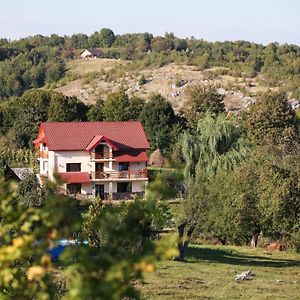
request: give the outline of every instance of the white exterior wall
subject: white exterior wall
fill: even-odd
[[[129,166],[129,170],[134,170],[132,171],[139,170],[144,170],[146,167],[146,163],[144,162],[131,162]]]
[[[55,152],[53,151],[48,151],[48,176],[49,180],[54,181],[54,178],[53,173],[54,173],[56,169],[56,165]]]
[[[84,194],[88,194],[92,195],[93,193],[92,183],[82,183],[81,188],[81,193]]]
[[[80,55],[81,58],[85,58],[93,55],[87,50],[84,50]]]
[[[132,192],[144,192],[145,190],[145,181],[133,181],[132,184]]]
[[[66,172],[66,167],[67,163],[81,163],[81,172],[86,172],[90,173],[92,170],[92,164],[91,164],[89,152],[85,151],[57,151],[55,154],[57,170],[60,173]]]

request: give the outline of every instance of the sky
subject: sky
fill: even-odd
[[[300,0],[176,0],[151,0],[147,1],[141,0],[81,0],[0,0],[0,37],[16,39],[37,34],[48,35],[55,33],[61,35],[70,35],[74,33],[83,33],[90,34],[105,27],[113,30],[115,34],[149,32],[155,35],[162,35],[166,32],[173,32],[176,36],[184,38],[192,36],[210,41],[243,40],[266,44],[272,42],[300,44]]]

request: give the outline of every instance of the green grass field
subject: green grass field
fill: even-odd
[[[256,299],[300,299],[300,255],[292,252],[274,252],[270,253],[263,249],[253,249],[246,247],[231,247],[213,246],[191,246],[188,253],[186,262],[168,261],[164,261],[157,264],[157,268],[155,272],[146,274],[143,283],[139,283],[138,286],[144,299]],[[255,274],[251,280],[238,282],[235,279],[235,275],[248,270],[252,270]]]

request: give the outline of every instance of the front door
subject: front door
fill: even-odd
[[[104,200],[104,185],[102,184],[96,184],[95,187],[95,196],[101,198],[99,199]]]

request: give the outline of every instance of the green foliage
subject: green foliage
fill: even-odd
[[[194,128],[196,127],[198,122],[206,113],[210,113],[215,116],[221,113],[225,112],[225,106],[223,101],[225,96],[218,94],[216,87],[212,86],[200,85],[195,85],[187,88],[186,91],[188,98],[188,100],[183,110],[183,114],[188,121],[190,126]]]
[[[66,299],[92,299],[97,296],[103,299],[120,299],[124,297],[133,297],[139,300],[139,293],[131,284],[133,279],[141,278],[142,272],[153,271],[153,263],[156,255],[160,256],[159,248],[153,241],[157,234],[157,231],[166,223],[161,208],[155,200],[136,200],[135,202],[125,205],[119,207],[115,206],[104,205],[98,202],[93,203],[84,217],[83,232],[91,247],[86,248],[82,256],[84,263],[76,264],[67,271],[70,278],[74,278],[69,285],[70,292]]]
[[[172,43],[167,39],[163,37],[156,37],[152,39],[151,46],[152,51],[156,52],[160,52],[165,51],[172,49]]]
[[[1,146],[0,151],[0,178],[3,177],[6,166],[8,165],[11,167],[33,167],[36,161],[36,159],[35,152],[31,150],[27,149],[19,149],[11,148],[7,146]]]
[[[87,108],[83,103],[78,101],[75,97],[69,97],[62,94],[50,91],[38,90],[32,90],[34,91],[29,91],[19,98],[12,98],[0,106],[0,110],[2,111],[3,119],[2,124],[3,122],[2,132],[6,133],[11,129],[13,132],[13,138],[15,143],[18,148],[28,148],[31,143],[35,138],[40,123],[48,120],[51,121],[73,121],[86,120],[86,114]]]
[[[0,242],[0,297],[4,299],[58,299],[61,295],[57,280],[57,274],[68,284],[63,295],[64,299],[117,299],[128,297],[139,299],[139,292],[132,286],[132,281],[141,278],[144,272],[151,272],[155,269],[153,263],[160,258],[166,259],[176,255],[176,251],[169,247],[170,243],[175,242],[168,239],[154,240],[166,221],[166,207],[153,200],[137,200],[127,205],[118,206],[105,206],[98,202],[92,203],[87,211],[83,216],[83,223],[80,215],[79,202],[66,196],[56,194],[54,189],[49,186],[49,193],[42,205],[35,206],[21,205],[24,201],[23,196],[27,197],[29,185],[34,184],[32,180],[22,187],[22,194],[18,196],[13,185],[0,183],[0,196],[1,204],[0,211],[1,219]],[[89,244],[80,243],[76,246],[68,247],[64,252],[60,262],[64,267],[63,271],[57,268],[57,264],[53,264],[47,254],[47,249],[53,247],[58,240],[67,238],[80,231],[82,231]]]
[[[245,127],[251,140],[260,145],[270,142],[275,145],[283,147],[287,150],[293,148],[293,143],[298,137],[298,131],[296,125],[295,113],[290,107],[285,93],[269,92],[264,94],[258,99],[257,103],[251,105],[249,110],[246,114],[245,119]]]
[[[139,85],[144,85],[146,83],[146,79],[144,75],[144,74],[140,77],[139,81]]]
[[[52,95],[50,104],[48,108],[48,121],[58,121],[63,122],[63,121],[67,122],[74,121],[86,121],[87,108],[83,102],[79,101],[76,97],[72,97],[64,96],[61,94]]]
[[[25,90],[42,86],[46,83],[51,83],[57,81],[64,75],[65,69],[64,61],[60,58],[61,52],[59,48],[49,47],[51,46],[33,44],[30,48],[21,49],[22,42],[18,41],[16,45],[9,44],[7,50],[10,54],[2,61],[0,59],[0,98],[12,96],[20,96]]]
[[[118,92],[109,94],[104,102],[103,107],[103,116],[106,121],[120,121],[137,120],[142,110],[145,102],[141,99],[136,97],[130,98],[122,91]]]
[[[87,113],[87,117],[89,121],[103,121],[104,118],[103,113],[103,109],[104,103],[103,99],[99,98],[98,100],[97,98],[95,105],[91,106]]]
[[[99,33],[100,45],[102,47],[111,47],[115,40],[115,36],[113,31],[110,29],[106,28],[102,28]]]
[[[46,199],[48,193],[46,188],[40,185],[36,175],[34,174],[28,174],[19,184],[17,202],[18,200],[21,205],[27,206],[25,207],[39,206],[43,205]]]
[[[69,236],[74,228],[76,231],[76,220],[74,212],[74,206],[67,197],[59,196],[49,198],[44,207],[23,207],[17,200],[14,186],[10,184],[4,184],[0,182],[0,195],[1,205],[0,210],[1,220],[0,249],[0,297],[3,299],[31,299],[35,298],[44,299],[56,299],[56,289],[53,277],[53,267],[51,263],[50,258],[46,253],[49,243],[55,239],[59,239],[63,236]]]
[[[234,166],[246,158],[250,148],[248,141],[243,137],[241,132],[237,125],[233,120],[227,119],[225,115],[220,115],[215,118],[208,113],[198,124],[196,132],[192,134],[186,132],[182,139],[183,143],[182,148],[184,159],[186,163],[185,174],[186,178],[193,177],[199,172],[203,172],[207,175],[213,175],[219,170],[232,170]]]
[[[173,126],[177,121],[175,114],[172,107],[170,103],[165,100],[161,95],[157,94],[152,96],[149,100],[144,106],[139,119],[142,123],[149,139],[152,150],[159,148],[164,154],[168,152],[169,148],[172,143],[170,134]]]

